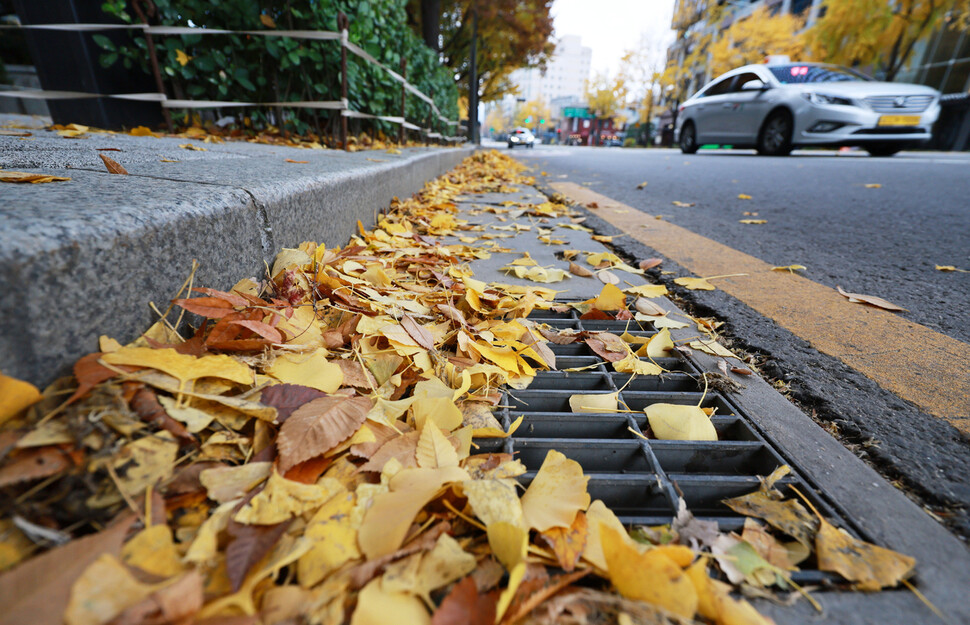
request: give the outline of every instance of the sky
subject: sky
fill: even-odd
[[[654,41],[662,42],[658,49],[665,50],[673,36],[669,28],[673,10],[674,0],[555,0],[552,8],[556,37],[569,34],[581,35],[583,45],[592,48],[591,75],[603,70],[614,76],[619,70],[621,57],[626,50],[637,47],[642,34],[646,34]]]

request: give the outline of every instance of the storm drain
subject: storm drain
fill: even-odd
[[[555,354],[558,371],[541,371],[526,390],[507,390],[500,411],[496,412],[506,430],[519,415],[525,416],[519,429],[509,439],[477,439],[478,452],[500,452],[514,454],[529,470],[520,480],[525,486],[532,480],[549,450],[554,449],[579,462],[590,479],[588,489],[592,500],[601,499],[627,525],[669,525],[676,514],[679,496],[696,518],[717,522],[721,531],[741,531],[745,518],[724,505],[722,500],[754,492],[760,485],[759,476],[765,476],[786,462],[779,451],[757,431],[753,424],[723,393],[710,390],[704,395],[701,371],[684,355],[654,360],[668,372],[658,376],[634,376],[615,372],[583,342],[562,345],[548,344]],[[716,408],[712,421],[718,435],[718,441],[670,441],[643,438],[649,428],[643,408],[655,403],[671,403]],[[580,320],[575,312],[563,315],[541,310],[528,318],[554,328],[649,337],[657,332],[632,321]],[[579,414],[571,412],[568,400],[572,394],[610,393],[619,391],[620,404],[632,412]],[[776,484],[796,486],[824,515],[854,535],[864,538],[831,508],[792,466],[792,472]],[[808,568],[791,576],[797,584],[815,584],[841,580],[836,576]],[[589,370],[569,372],[560,371],[590,366]]]

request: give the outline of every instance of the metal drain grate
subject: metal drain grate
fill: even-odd
[[[701,374],[685,355],[656,360],[668,373],[658,376],[638,376],[630,383],[630,375],[613,372],[606,363],[584,372],[541,371],[527,390],[507,390],[499,415],[506,430],[514,419],[524,414],[523,423],[510,439],[477,439],[478,453],[499,452],[514,454],[529,470],[519,481],[528,486],[549,450],[555,449],[580,463],[590,478],[588,487],[591,498],[603,500],[626,525],[658,525],[672,522],[680,495],[696,518],[717,522],[722,531],[741,531],[745,519],[723,504],[722,500],[756,491],[760,484],[759,479],[787,462],[723,393],[709,390],[704,396]],[[697,405],[703,396],[702,406],[717,408],[712,420],[720,440],[713,442],[646,440],[638,436],[648,429],[644,408],[656,402]],[[650,336],[657,332],[634,322],[580,320],[575,313],[559,314],[543,311],[528,317],[555,328]],[[620,400],[635,413],[571,413],[568,401],[572,394],[620,391]],[[548,344],[556,355],[558,369],[584,367],[603,362],[584,342],[562,345]],[[859,534],[839,516],[793,468],[792,473],[777,483],[795,485],[826,516],[855,535]],[[807,569],[792,575],[797,584],[810,584],[841,580],[838,576]]]

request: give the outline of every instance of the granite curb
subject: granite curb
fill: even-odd
[[[0,168],[70,177],[71,181],[42,184],[3,184],[0,197],[0,371],[42,386],[67,373],[78,358],[97,349],[99,332],[109,327],[118,341],[129,342],[158,318],[147,302],[164,310],[190,273],[194,259],[199,265],[194,284],[224,289],[246,276],[261,276],[279,249],[310,240],[341,246],[357,231],[358,220],[369,227],[395,197],[410,197],[427,181],[446,173],[472,152],[471,148],[410,148],[399,151],[363,151],[354,153],[241,143],[208,144],[176,138],[135,137],[117,134],[96,134],[74,141],[44,130],[32,130],[31,138],[0,136]],[[128,168],[129,176],[108,174],[98,155],[106,155]],[[206,151],[179,147],[188,143]]]

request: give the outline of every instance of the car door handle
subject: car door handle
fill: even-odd
[[[723,105],[722,103],[722,108],[729,109],[733,108],[735,104],[731,103],[724,103]]]

